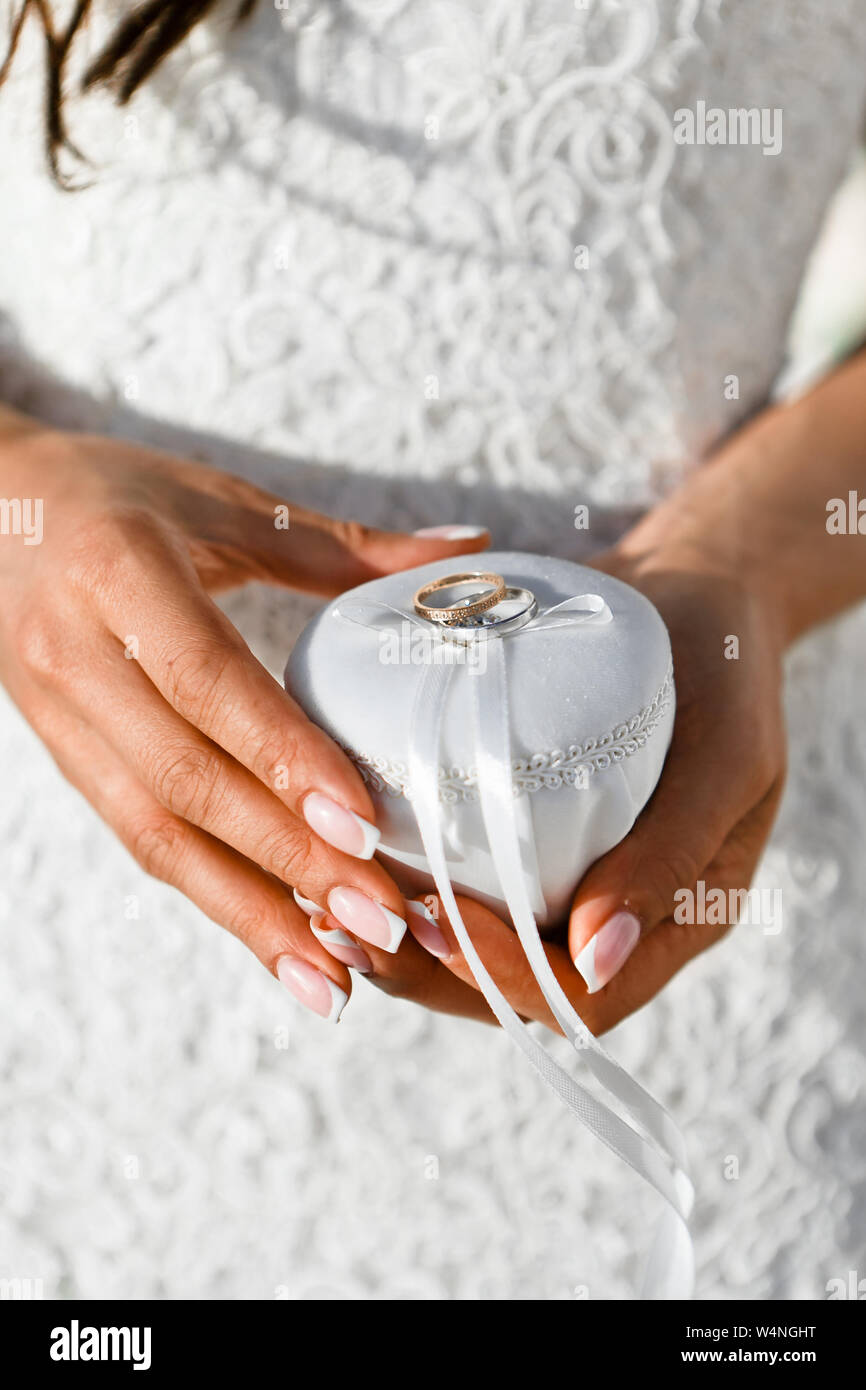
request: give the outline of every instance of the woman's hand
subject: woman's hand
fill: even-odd
[[[658,786],[627,838],[590,868],[577,890],[566,937],[547,951],[562,986],[592,1031],[601,1033],[651,998],[683,964],[727,932],[767,841],[785,777],[785,743],[781,697],[783,651],[800,635],[866,595],[866,351],[861,351],[806,395],[766,410],[725,441],[716,454],[595,564],[641,590],[654,602],[668,625],[673,645],[677,709],[672,742]],[[483,908],[464,900],[466,926],[489,969],[518,1012],[550,1024],[551,1020],[513,931]],[[471,979],[448,924],[440,912],[438,954],[461,980]],[[704,921],[686,921],[690,892],[707,905]],[[761,927],[771,933],[781,926],[771,913]]]
[[[701,554],[612,550],[597,560],[595,565],[646,593],[665,619],[673,646],[677,707],[672,743],[657,788],[627,837],[589,869],[576,892],[568,929],[546,947],[549,960],[565,992],[593,1033],[602,1033],[653,997],[686,961],[721,938],[736,919],[740,890],[747,890],[771,828],[784,780],[785,744],[780,697],[782,633],[771,606],[744,587],[736,576],[715,570]],[[483,959],[518,1014],[555,1026],[514,931],[486,909],[462,900],[466,924]],[[434,908],[450,951],[444,963],[466,983],[473,979],[441,909]],[[704,914],[701,903],[716,904]]]
[[[372,858],[378,837],[365,784],[346,756],[298,707],[253,656],[209,594],[255,579],[329,596],[381,574],[481,548],[489,538],[478,528],[458,528],[458,540],[386,533],[302,510],[227,474],[115,439],[59,433],[0,409],[0,494],[6,499],[39,499],[43,537],[0,536],[0,677],[63,771],[149,872],[179,888],[207,914],[241,938],[296,996],[323,1016],[336,1018],[352,987],[346,964],[390,970],[405,929],[404,899],[383,867]],[[288,888],[337,914],[343,933],[324,948]],[[474,993],[437,965],[441,995],[476,1009]],[[411,974],[413,951],[429,976],[431,960],[409,940],[405,969]]]

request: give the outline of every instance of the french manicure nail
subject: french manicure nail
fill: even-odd
[[[298,890],[293,888],[292,893],[296,903],[309,917],[316,913],[321,913],[322,910],[319,905],[301,895]]]
[[[280,981],[297,1000],[319,1016],[332,1023],[337,1023],[348,998],[347,994],[324,974],[307,962],[282,955],[277,964],[277,974]]]
[[[636,945],[640,935],[640,922],[632,912],[620,911],[611,916],[575,957],[574,964],[586,982],[589,993],[594,993],[603,988],[620,969]]]
[[[370,958],[354,939],[342,930],[324,925],[327,920],[327,914],[320,912],[311,918],[310,926],[315,937],[334,958],[363,974],[371,974],[373,967]]]
[[[347,887],[336,887],[328,894],[328,907],[333,916],[349,931],[371,944],[390,953],[396,952],[405,933],[406,922],[382,904],[374,901],[358,889]]]
[[[306,795],[301,808],[303,816],[309,826],[324,840],[336,848],[357,858],[368,860],[373,856],[380,838],[380,832],[374,825],[321,793],[314,792]]]
[[[407,899],[406,906],[410,914],[408,926],[414,939],[426,950],[438,958],[445,959],[452,954],[446,938],[439,927],[434,916],[424,903]]]
[[[453,541],[477,538],[485,534],[487,528],[480,526],[456,524],[447,524],[417,529],[413,534],[417,537]]]

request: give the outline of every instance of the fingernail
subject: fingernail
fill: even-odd
[[[315,937],[335,959],[363,974],[371,974],[373,967],[370,958],[354,939],[339,929],[326,926],[327,917],[326,913],[318,912],[311,920],[310,926]]]
[[[322,910],[319,905],[301,895],[297,889],[292,889],[292,894],[297,905],[309,916],[315,913],[321,913]]]
[[[372,857],[380,839],[380,832],[374,825],[322,794],[314,792],[306,796],[302,805],[302,813],[308,825],[327,842],[336,848],[357,858],[368,860]]]
[[[344,991],[320,971],[308,963],[288,956],[282,956],[277,963],[277,974],[280,981],[297,1000],[319,1016],[332,1023],[337,1023],[348,998]]]
[[[620,969],[636,945],[640,935],[640,922],[634,914],[621,910],[607,920],[599,930],[575,957],[574,964],[586,982],[589,992],[593,993],[603,988]]]
[[[406,929],[406,922],[395,913],[368,897],[358,889],[346,887],[338,887],[331,890],[328,897],[328,906],[330,911],[345,928],[371,944],[391,953],[397,951]]]
[[[407,899],[406,906],[410,914],[408,925],[413,938],[426,950],[440,959],[447,958],[452,954],[447,940],[438,925],[435,918],[424,903]]]
[[[441,539],[448,541],[453,541],[478,538],[486,533],[487,528],[480,526],[456,524],[447,524],[417,529],[413,534],[419,538]]]

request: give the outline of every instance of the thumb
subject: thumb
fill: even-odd
[[[624,964],[640,940],[674,912],[676,891],[693,887],[717,851],[735,818],[712,777],[696,777],[693,766],[686,785],[675,760],[666,767],[655,793],[624,840],[596,862],[584,876],[574,898],[568,930],[569,951],[591,994],[603,988]]]
[[[482,525],[443,525],[411,533],[381,530],[354,520],[334,518],[256,491],[255,505],[238,506],[235,498],[224,524],[231,527],[231,580],[256,579],[282,584],[329,598],[355,586],[393,572],[413,568],[438,559],[475,553],[488,547],[491,533]],[[215,536],[218,559],[225,561],[227,547]]]
[[[303,586],[316,593],[337,594],[349,588],[380,576],[430,563],[435,560],[474,554],[490,546],[490,532],[480,525],[458,524],[426,528],[414,533],[385,531],[366,526],[356,521],[335,520],[316,513],[304,513],[295,534],[299,549],[292,564],[303,566]]]

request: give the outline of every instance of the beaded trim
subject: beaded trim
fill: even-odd
[[[638,714],[605,733],[559,750],[536,754],[526,759],[515,759],[512,764],[513,791],[516,797],[543,789],[556,789],[568,786],[585,787],[592,776],[633,755],[646,743],[670,705],[673,694],[673,671],[671,666],[663,683],[651,700]],[[412,799],[406,764],[364,754],[343,745],[345,751],[358,768],[365,783],[375,791]],[[439,799],[447,803],[477,800],[477,773],[474,768],[439,767]]]

